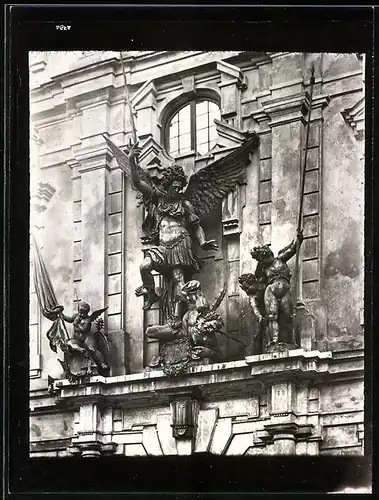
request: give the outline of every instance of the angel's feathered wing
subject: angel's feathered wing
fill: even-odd
[[[122,171],[126,174],[129,179],[132,179],[129,159],[127,154],[126,154],[115,144],[107,137],[103,134],[104,139],[105,139],[107,144],[114,155],[118,164]],[[148,171],[144,169],[137,165],[139,175],[140,175],[141,179],[150,185],[155,185]],[[137,190],[136,189],[132,183],[133,189]]]
[[[249,139],[244,142],[241,146],[228,155],[220,159],[201,169],[190,177],[184,196],[192,205],[197,215],[201,218],[210,213],[225,196],[235,188],[249,162],[249,154],[259,145],[259,138],[257,134],[253,133]]]
[[[105,308],[94,311],[92,313],[90,316],[90,319],[92,323],[95,319],[96,319],[104,312],[108,309],[109,306],[105,307]]]

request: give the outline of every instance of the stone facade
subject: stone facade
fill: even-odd
[[[31,165],[31,220],[58,299],[68,313],[75,311],[77,298],[88,302],[94,310],[109,305],[105,318],[112,348],[111,377],[96,376],[81,387],[64,380],[58,356],[51,351],[45,333],[52,324],[38,313],[35,292],[31,290],[30,339],[31,456],[97,456],[103,454],[148,455],[188,454],[202,452],[231,455],[256,454],[363,455],[363,435],[364,155],[364,62],[354,54],[259,53],[251,52],[124,52],[126,75],[142,151],[141,164],[157,177],[172,159],[165,146],[168,120],[174,111],[193,98],[211,99],[220,106],[221,120],[216,120],[218,145],[203,157],[191,152],[177,158],[188,175],[239,146],[247,130],[259,133],[260,145],[251,158],[244,183],[224,199],[221,206],[203,221],[207,237],[218,240],[219,251],[199,253],[205,264],[198,278],[206,295],[213,299],[226,282],[227,294],[220,308],[229,337],[236,337],[248,346],[220,336],[220,346],[226,357],[224,363],[192,367],[183,378],[170,379],[159,370],[147,372],[145,368],[158,351],[157,341],[143,338],[146,326],[159,320],[159,308],[143,312],[141,300],[133,292],[140,282],[139,265],[148,246],[141,237],[142,208],[137,206],[135,194],[104,141],[103,132],[121,147],[126,147],[132,132],[118,52],[33,53],[30,57]],[[302,297],[309,311],[301,320],[301,349],[285,353],[261,354],[263,348],[251,339],[256,325],[247,297],[238,286],[238,276],[256,269],[249,252],[256,245],[270,243],[275,254],[296,235],[300,190],[300,173],[309,100],[310,63],[316,64],[304,202],[304,237],[299,284]]]

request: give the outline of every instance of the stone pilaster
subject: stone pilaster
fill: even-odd
[[[115,443],[107,439],[107,434],[111,435],[112,427],[112,407],[107,410],[101,407],[98,401],[92,401],[84,402],[80,403],[79,414],[79,425],[77,433],[72,440],[72,445],[68,451],[73,455],[78,455],[84,458],[99,457],[103,455],[109,455],[114,453],[117,447]]]
[[[219,85],[221,92],[221,114],[222,120],[228,124],[238,128],[241,127],[241,92],[247,89],[247,82],[245,76],[240,68],[224,61],[217,62],[217,68],[221,75],[221,82]]]
[[[81,184],[81,228],[82,256],[81,279],[82,299],[90,304],[92,310],[106,306],[107,296],[107,246],[108,192],[110,155],[104,150],[94,155],[77,157],[80,164]]]

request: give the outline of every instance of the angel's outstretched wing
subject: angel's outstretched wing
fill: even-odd
[[[259,138],[257,134],[253,133],[251,137],[247,140],[237,149],[228,155],[220,159],[201,169],[190,177],[184,196],[192,205],[197,215],[201,218],[212,211],[225,196],[235,188],[243,173],[246,166],[249,162],[249,153],[258,146]]]
[[[126,174],[129,179],[132,179],[131,173],[131,169],[129,160],[128,155],[121,150],[116,144],[103,134],[104,139],[114,155],[118,164],[122,171]],[[151,186],[156,186],[152,179],[148,171],[139,166],[137,166],[139,176],[140,176],[141,180]],[[134,190],[137,190],[133,184],[132,182],[132,186]]]
[[[92,322],[96,319],[104,312],[108,309],[109,306],[106,307],[92,312],[92,314],[90,316],[90,321]]]

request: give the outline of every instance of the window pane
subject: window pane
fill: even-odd
[[[179,135],[178,132],[178,122],[176,121],[175,123],[171,123],[170,126],[169,131],[170,137],[173,137]]]
[[[185,150],[189,149],[190,151],[191,143],[191,137],[190,133],[182,135],[179,138],[179,149],[180,153],[185,152],[182,150],[187,149]]]
[[[208,127],[208,114],[204,114],[206,115],[201,115],[197,117],[196,122],[196,128],[197,130],[202,129]]]
[[[197,152],[201,155],[205,155],[208,151],[208,143],[204,143],[197,146]]]
[[[214,103],[213,102],[209,102],[209,112],[211,116],[218,119],[220,116],[220,110],[218,106]]]
[[[217,131],[215,126],[211,126],[209,129],[209,140],[212,141],[217,140],[218,134],[217,136]]]
[[[178,113],[172,118],[171,123],[172,124],[174,124],[178,122]]]
[[[178,143],[178,137],[172,137],[174,138],[170,138],[170,152],[172,152],[177,151],[179,146]]]
[[[178,114],[179,116],[179,121],[184,120],[189,120],[190,118],[190,106],[188,103],[188,105],[181,109]]]
[[[179,131],[180,135],[190,133],[191,127],[190,119],[189,118],[185,120],[181,120],[179,123]]]
[[[206,127],[205,129],[197,130],[196,137],[196,143],[197,145],[208,142],[208,130]]]
[[[210,151],[215,147],[217,143],[217,139],[210,141],[209,147],[209,151]]]
[[[196,103],[196,116],[203,115],[201,114],[206,114],[208,111],[208,103],[207,101],[204,101]]]

